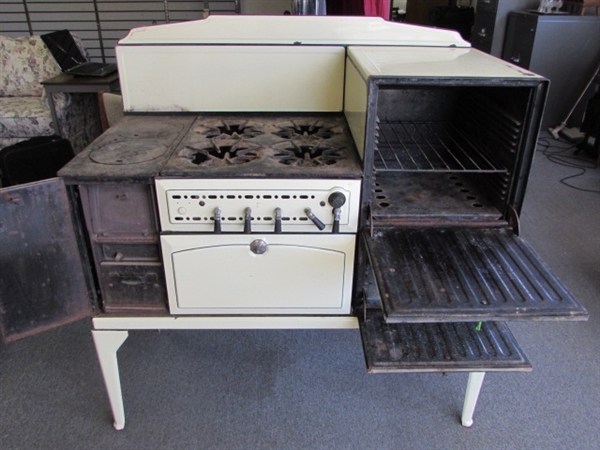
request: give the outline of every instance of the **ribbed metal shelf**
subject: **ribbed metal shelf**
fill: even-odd
[[[366,230],[363,235],[387,320],[391,323],[410,322],[455,322],[528,319],[533,320],[564,319],[585,320],[588,314],[526,243],[508,229],[468,228],[463,227],[443,229],[401,229],[377,230],[372,238]]]
[[[476,323],[440,323],[394,324],[386,323],[381,310],[367,310],[359,315],[359,321],[367,367],[369,373],[388,372],[492,371],[530,371],[532,367],[506,324],[493,322],[482,323],[479,330]]]
[[[485,154],[460,128],[451,122],[414,122],[383,120],[378,123],[378,135],[374,158],[375,171],[392,171],[472,172],[483,173],[491,173],[506,172],[506,168],[500,167],[489,158]]]

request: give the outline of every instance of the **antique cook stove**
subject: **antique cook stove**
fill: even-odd
[[[472,49],[455,32],[392,23],[373,18],[213,16],[201,21],[134,29],[116,48],[126,115],[60,171],[60,179],[34,184],[27,190],[13,189],[2,198],[12,217],[24,217],[22,209],[31,205],[38,215],[35,227],[64,230],[66,224],[42,217],[40,197],[71,205],[74,224],[68,255],[81,254],[80,270],[60,292],[67,300],[57,309],[55,292],[47,299],[25,295],[22,301],[43,312],[43,320],[4,305],[3,335],[9,340],[90,314],[90,299],[94,315],[93,334],[117,429],[125,427],[116,353],[132,329],[360,328],[368,367],[371,372],[470,371],[461,423],[470,426],[483,376],[489,370],[530,370],[530,365],[503,321],[510,319],[584,319],[587,314],[518,235],[518,222],[547,88],[546,79]],[[25,276],[15,270],[14,279]]]

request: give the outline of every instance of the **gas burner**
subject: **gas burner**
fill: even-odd
[[[283,165],[302,167],[310,167],[327,166],[335,164],[345,158],[345,153],[344,148],[332,148],[322,144],[322,141],[317,141],[316,145],[307,141],[293,141],[274,145],[275,152],[272,158]]]
[[[240,138],[252,138],[264,134],[259,124],[253,124],[249,121],[241,121],[239,122],[223,120],[213,124],[209,123],[200,125],[194,129],[194,132],[201,134],[210,139],[217,138],[221,139]]]
[[[321,139],[328,139],[339,133],[333,129],[336,125],[328,125],[319,120],[312,122],[298,123],[295,121],[291,120],[285,124],[277,124],[280,130],[273,133],[278,136],[286,139],[290,139],[302,137],[317,137]]]
[[[196,148],[191,146],[187,146],[180,152],[179,156],[186,159],[190,160],[191,163],[202,166],[218,167],[244,164],[260,158],[259,154],[260,146],[254,145],[241,140],[231,139],[211,139],[212,146],[204,148]]]

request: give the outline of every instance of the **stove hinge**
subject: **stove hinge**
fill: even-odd
[[[518,213],[515,208],[511,205],[507,205],[507,215],[509,225],[512,227],[513,232],[517,237],[520,233],[520,219]]]
[[[370,200],[366,206],[367,219],[369,227],[370,237],[373,238],[374,236],[374,221],[372,215],[371,203]]]

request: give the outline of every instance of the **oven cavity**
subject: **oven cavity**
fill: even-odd
[[[371,191],[373,195],[371,210],[373,220],[381,222],[391,221],[427,225],[445,224],[504,223],[508,221],[507,210],[514,204],[517,185],[521,180],[513,174],[520,159],[524,157],[522,144],[528,131],[526,117],[531,112],[531,89],[523,87],[487,86],[423,86],[386,84],[379,89],[373,146]]]

